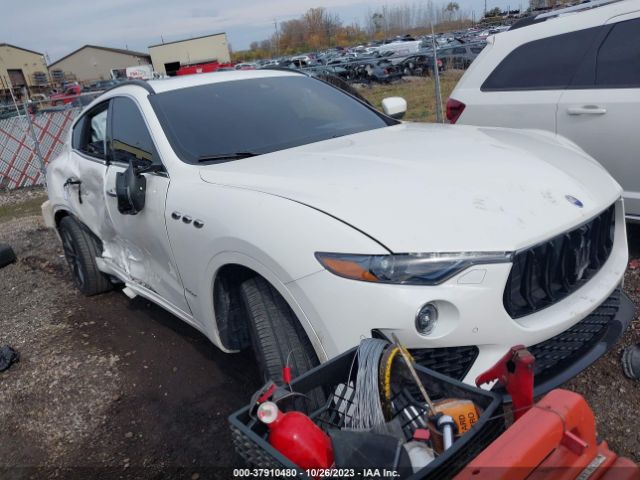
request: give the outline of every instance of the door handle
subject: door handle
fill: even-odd
[[[65,182],[62,187],[65,188],[68,186],[73,185],[77,185],[78,189],[78,200],[81,205],[83,203],[82,196],[81,187],[82,181],[79,179],[73,177],[69,177]]]
[[[111,197],[117,197],[117,194],[114,189],[106,191],[106,194]]]
[[[607,113],[607,109],[603,107],[596,105],[587,105],[579,107],[571,107],[567,108],[567,113],[570,115],[603,115]]]

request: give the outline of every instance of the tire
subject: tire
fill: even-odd
[[[0,243],[0,268],[4,267],[16,261],[16,256],[13,250],[9,245]]]
[[[267,281],[259,277],[254,277],[241,284],[241,294],[249,319],[252,344],[261,375],[266,380],[271,380],[279,385],[283,384],[282,372],[288,360],[291,369],[292,379],[320,364],[310,341],[296,316],[284,299]],[[316,408],[324,402],[324,396],[322,390],[318,388],[308,394],[310,401],[309,407]]]
[[[66,216],[60,221],[59,230],[63,245],[64,252],[76,286],[84,295],[91,296],[111,290],[113,286],[109,278],[98,269],[95,258],[101,256],[101,249],[97,240],[88,232],[72,216]]]

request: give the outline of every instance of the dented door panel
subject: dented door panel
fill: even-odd
[[[147,184],[145,208],[136,215],[124,215],[119,212],[117,206],[117,199],[106,193],[115,189],[116,174],[125,171],[125,165],[111,164],[108,169],[105,184],[105,199],[108,221],[110,225],[109,232],[103,236],[104,248],[103,258],[107,263],[111,263],[128,276],[127,280],[155,293],[185,313],[191,314],[185,298],[181,279],[175,265],[167,234],[165,220],[165,203],[170,181],[166,176],[145,173]]]
[[[74,214],[96,235],[100,235],[103,228],[106,215],[106,211],[102,194],[106,171],[106,166],[103,161],[92,159],[76,152],[72,152],[73,162],[71,162],[72,168],[69,168],[61,178],[57,179],[63,186],[63,194]]]

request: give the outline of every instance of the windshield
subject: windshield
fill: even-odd
[[[149,97],[161,123],[174,150],[182,160],[188,163],[217,160],[228,155],[228,160],[233,160],[266,153],[396,124],[395,120],[385,117],[359,101],[324,82],[300,75],[230,81],[185,88],[153,95]]]

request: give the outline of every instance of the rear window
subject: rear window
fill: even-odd
[[[299,75],[222,82],[180,89],[154,95],[149,97],[161,123],[174,150],[182,160],[188,163],[197,163],[211,157],[243,152],[262,154],[346,135],[389,126],[398,122],[384,116],[350,96],[323,82]]]
[[[640,18],[615,24],[597,53],[596,86],[600,88],[611,88],[636,87],[640,86]]]
[[[586,54],[599,39],[602,32],[606,27],[595,27],[537,40],[527,43],[518,47],[505,57],[489,76],[481,87],[481,91],[538,90],[567,88]]]

